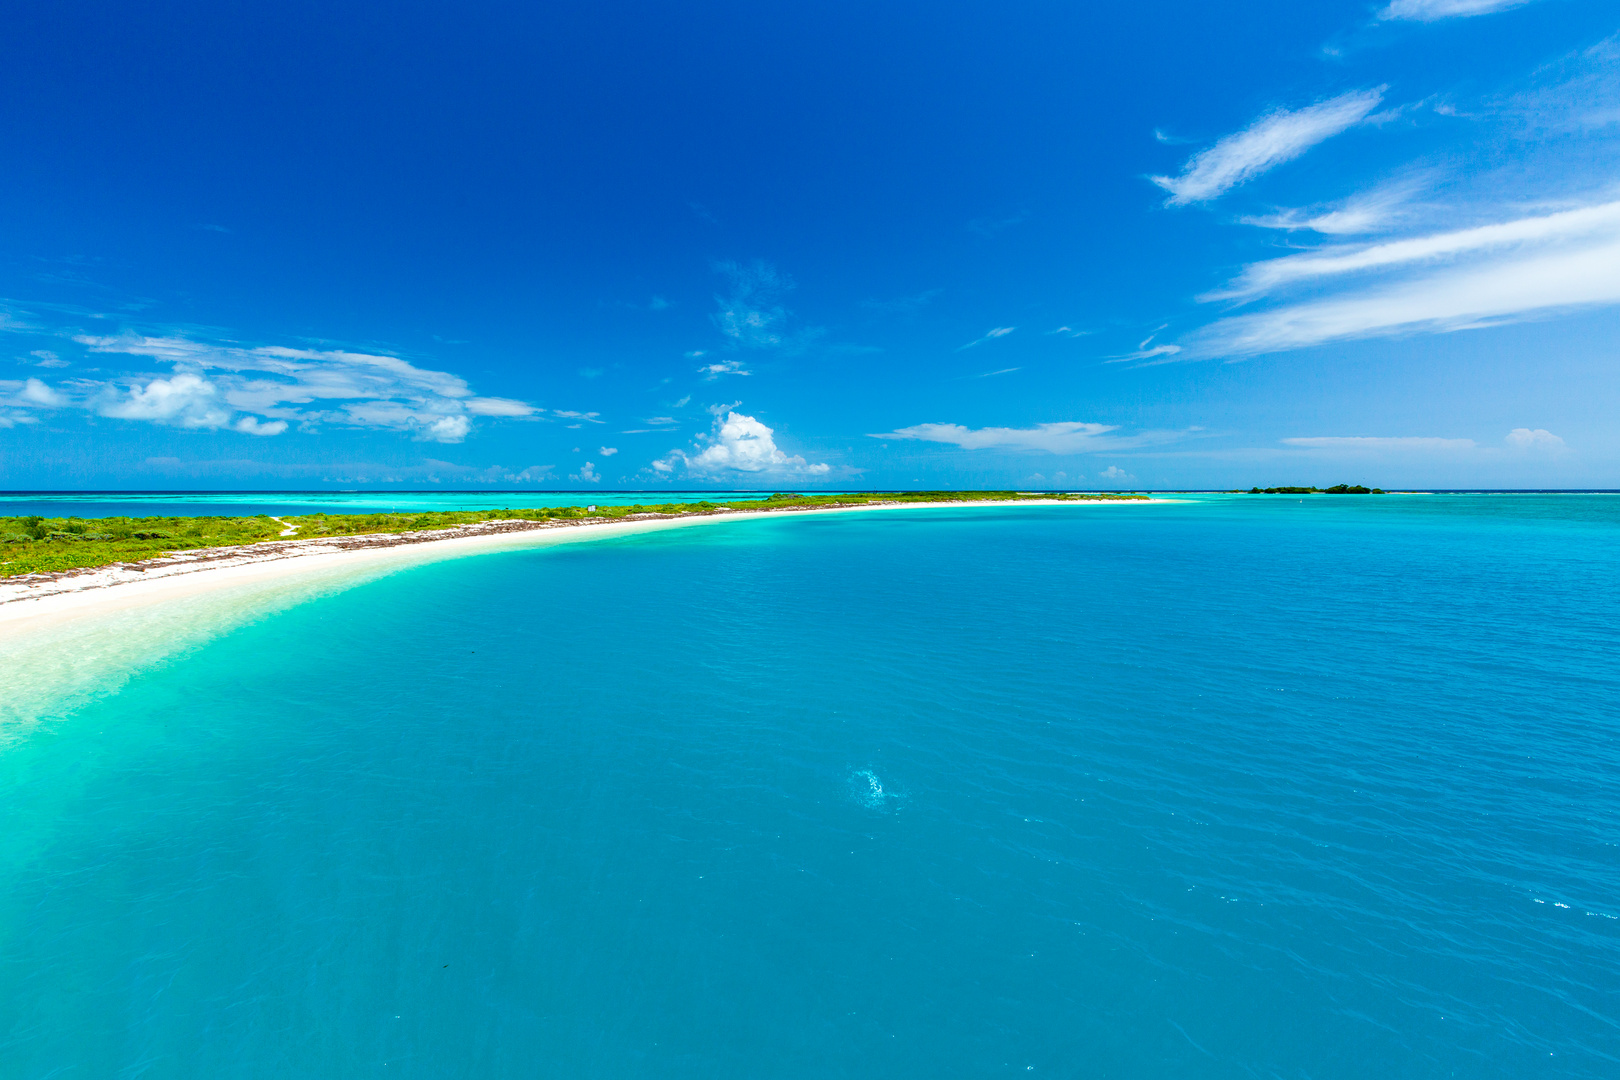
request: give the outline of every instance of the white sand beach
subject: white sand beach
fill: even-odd
[[[180,552],[140,562],[0,579],[0,637],[10,636],[34,619],[55,616],[70,617],[158,602],[206,591],[302,576],[326,576],[335,572],[387,570],[427,560],[464,556],[515,547],[526,547],[784,514],[827,514],[874,510],[958,508],[1136,505],[1169,500],[1034,499],[1026,500],[869,503],[861,505],[760,510],[716,510],[677,515],[643,514],[622,518],[536,521],[523,519],[495,520],[440,530],[265,541],[252,544]]]

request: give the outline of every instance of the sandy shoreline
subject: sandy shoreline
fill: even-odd
[[[883,509],[995,506],[1130,505],[1159,500],[1033,500],[869,503],[849,506],[774,509],[769,511],[717,510],[680,515],[640,514],[625,518],[554,521],[498,520],[440,530],[269,541],[229,547],[195,550],[137,562],[0,580],[0,639],[26,633],[38,623],[128,608],[232,586],[337,571],[383,570],[416,562],[515,547],[541,545],[782,514],[824,514]]]
[[[256,621],[413,566],[488,552],[540,547],[784,513],[823,514],[862,510],[948,507],[1141,505],[1148,501],[1010,500],[1006,502],[884,503],[761,511],[726,511],[556,522],[496,521],[444,530],[297,540],[273,540],[237,547],[199,550],[139,563],[0,580],[0,749],[49,720],[66,718],[142,673]]]

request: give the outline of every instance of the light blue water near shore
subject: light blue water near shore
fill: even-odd
[[[0,761],[0,1075],[19,1078],[226,1077],[1614,1077],[1620,1071],[1620,498],[1609,496],[1397,497],[1221,500],[1174,505],[907,510],[760,519],[426,565],[297,607],[225,637],[6,749]]]

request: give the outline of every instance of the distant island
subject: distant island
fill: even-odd
[[[142,570],[185,552],[189,561],[229,557],[249,545],[305,546],[312,541],[329,543],[352,537],[367,538],[343,545],[372,547],[419,543],[474,535],[636,520],[677,519],[719,514],[777,512],[919,504],[1040,501],[1051,502],[1147,501],[1142,494],[991,491],[872,492],[823,496],[782,493],[745,501],[559,507],[410,513],[163,517],[53,518],[0,516],[0,579],[29,575],[62,575],[119,564]]]
[[[1361,495],[1371,494],[1379,495],[1388,493],[1383,489],[1369,488],[1365,486],[1340,484],[1328,488],[1306,487],[1274,487],[1266,488],[1254,487],[1247,491],[1237,490],[1229,493],[1238,494],[1273,494],[1296,495],[1302,494]]]

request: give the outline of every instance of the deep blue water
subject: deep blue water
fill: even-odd
[[[223,637],[0,751],[0,1075],[10,1078],[1033,1077],[1617,1077],[1620,1069],[1620,498],[1608,496],[1215,499],[1179,505],[912,510],[727,522],[629,538],[429,564],[291,609]]]

